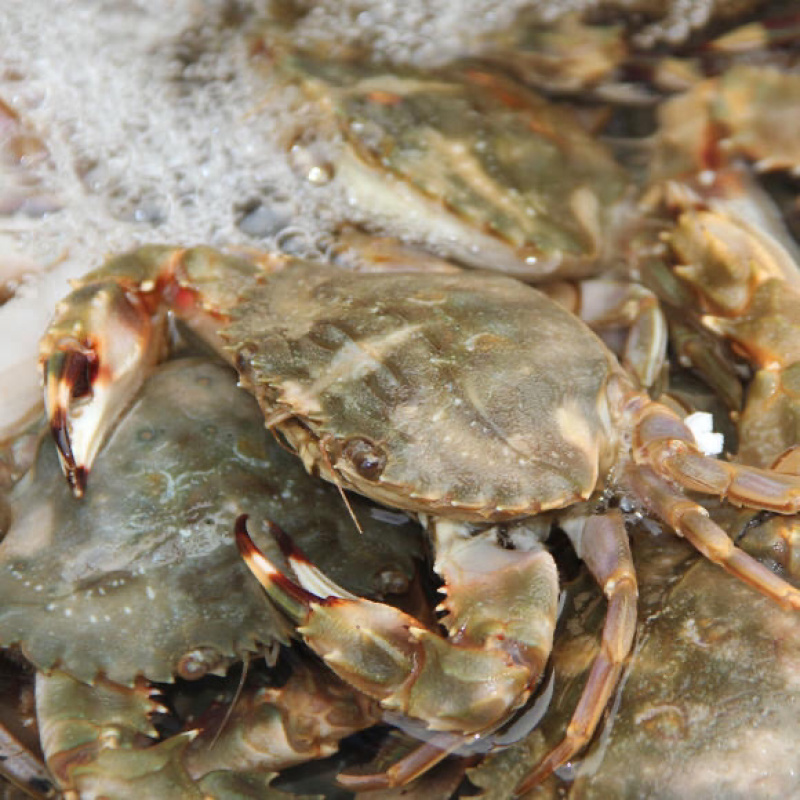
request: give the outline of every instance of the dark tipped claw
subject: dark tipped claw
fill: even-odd
[[[296,623],[302,623],[307,617],[311,603],[320,602],[320,598],[299,586],[280,571],[253,542],[247,530],[246,523],[249,516],[244,514],[237,517],[234,530],[237,546],[248,567],[264,588],[272,601]],[[282,537],[293,547],[290,539],[278,526],[270,522],[270,529],[273,533],[278,532],[277,538]]]
[[[94,352],[75,342],[69,348],[54,352],[44,364],[44,375],[46,406],[52,435],[58,451],[64,473],[75,496],[79,498],[84,494],[88,476],[87,466],[77,462],[70,430],[70,415],[74,400],[91,396],[93,382],[97,373],[97,358]]]
[[[83,467],[73,465],[72,469],[69,469],[66,476],[73,493],[76,498],[81,498],[84,496],[88,477],[88,471]]]
[[[271,520],[266,520],[271,534],[280,548],[284,556],[291,561],[296,561],[306,564],[312,564],[305,554],[294,542],[291,538],[281,527]]]

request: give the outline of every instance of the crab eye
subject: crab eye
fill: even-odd
[[[383,450],[368,439],[362,438],[353,438],[348,440],[342,451],[342,456],[349,461],[361,477],[371,481],[377,480],[385,469],[387,457]]]

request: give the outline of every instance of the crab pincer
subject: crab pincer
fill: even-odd
[[[77,498],[84,494],[91,466],[104,440],[157,363],[167,355],[167,318],[170,312],[206,338],[214,340],[214,329],[219,326],[230,298],[218,283],[216,291],[203,292],[209,277],[215,275],[222,260],[217,252],[206,248],[183,249],[163,246],[147,246],[119,257],[75,282],[75,290],[56,308],[56,315],[40,344],[40,365],[44,386],[45,408],[64,472]],[[255,264],[227,257],[224,261],[228,287],[235,294],[239,267],[252,279],[261,270]]]
[[[609,600],[602,646],[564,741],[532,774],[538,781],[590,742],[634,639],[636,585],[622,515],[614,511],[614,497],[655,516],[716,563],[786,607],[800,610],[800,592],[736,547],[689,492],[718,496],[735,505],[789,514],[800,511],[800,477],[773,469],[748,467],[703,455],[679,415],[650,399],[590,328],[544,294],[511,278],[487,273],[353,273],[285,256],[265,267],[210,251],[154,249],[118,259],[87,278],[72,300],[116,282],[158,323],[168,308],[237,370],[241,385],[256,396],[268,426],[301,458],[308,471],[384,505],[416,515],[427,527],[444,587],[442,634],[391,607],[346,595],[305,568],[302,590],[260,561],[272,598],[298,626],[298,632],[335,672],[390,711],[422,720],[436,736],[487,736],[510,719],[535,691],[550,655],[557,612],[558,585],[555,565],[544,544],[552,524],[560,524]],[[88,467],[75,452],[75,430],[98,397],[76,400],[60,423],[72,443],[75,467]],[[43,362],[57,365],[66,336],[48,336]],[[448,737],[428,749],[429,763],[454,746]],[[391,780],[405,780],[412,771],[401,767]],[[298,572],[303,559],[291,556]]]
[[[509,705],[521,705],[538,681],[550,650],[558,591],[553,563],[546,551],[537,551],[530,560],[528,574],[517,585],[529,593],[534,586],[543,591],[547,607],[539,615],[531,608],[531,642],[496,636],[494,642],[481,641],[480,630],[462,630],[461,640],[449,640],[423,626],[415,618],[388,605],[359,598],[337,586],[314,567],[276,524],[270,523],[270,531],[303,583],[315,587],[313,592],[292,581],[256,547],[247,533],[245,515],[236,521],[235,539],[246,562],[274,602],[298,627],[298,634],[338,675],[364,693],[380,701],[382,709],[424,720],[434,733],[433,740],[411,755],[385,775],[344,777],[345,782],[357,781],[360,789],[406,783],[466,742],[470,734],[487,731],[507,719]],[[521,602],[507,593],[505,600]],[[540,643],[533,641],[535,635],[544,638]],[[521,558],[512,567],[519,571]]]

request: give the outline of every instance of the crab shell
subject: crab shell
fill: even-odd
[[[346,196],[349,219],[414,241],[443,256],[477,268],[498,270],[527,279],[583,276],[596,272],[598,259],[607,253],[609,230],[615,228],[615,215],[622,207],[629,181],[608,150],[583,128],[575,114],[495,72],[473,65],[427,74],[333,60],[269,45],[274,75],[298,84],[312,107],[311,119],[290,143],[290,159],[305,179]]]
[[[0,546],[0,643],[20,643],[26,656],[44,671],[57,666],[88,683],[99,674],[128,685],[140,674],[153,681],[172,681],[175,675],[195,680],[276,642],[287,642],[292,630],[274,613],[239,558],[231,533],[234,519],[246,509],[258,519],[284,519],[309,549],[354,590],[369,593],[387,591],[411,576],[419,542],[410,523],[394,524],[372,517],[370,507],[355,497],[352,503],[366,533],[359,535],[336,489],[309,478],[299,463],[275,444],[263,429],[261,415],[250,397],[238,390],[228,367],[201,359],[183,359],[165,364],[146,382],[139,397],[120,421],[99,455],[90,492],[78,503],[65,485],[50,440],[43,440],[34,469],[11,493],[11,528]]]
[[[355,275],[335,272],[309,263],[298,262],[271,277],[264,288],[254,288],[221,335],[236,348],[243,383],[255,393],[267,415],[267,424],[276,428],[323,476],[395,507],[469,521],[506,520],[566,506],[591,495],[613,458],[615,437],[605,390],[619,368],[595,335],[549,299],[509,278],[483,273],[426,276],[422,282],[409,275]]]

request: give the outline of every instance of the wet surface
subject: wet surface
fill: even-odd
[[[9,395],[25,384],[38,397],[34,343],[67,277],[100,263],[108,251],[152,240],[278,246],[301,253],[337,214],[325,209],[320,187],[295,182],[274,137],[279,122],[265,109],[265,90],[248,64],[241,23],[254,11],[249,3],[175,3],[162,19],[135,3],[59,3],[58,25],[40,23],[52,13],[34,2],[12,4],[1,37],[0,86],[5,145],[22,129],[28,137],[0,166],[0,179],[10,174],[12,191],[0,197],[0,257],[14,269],[60,264],[53,286],[29,284],[3,310],[5,352],[17,359],[11,372],[4,368],[2,407],[10,409]],[[761,798],[797,795],[799,778],[800,627],[797,619],[697,556],[669,535],[633,534],[641,595],[640,618],[634,654],[607,722],[585,756],[530,796],[585,798]],[[187,557],[164,538],[156,542],[144,532],[138,553],[119,540],[137,508],[115,502],[130,486],[92,487],[108,498],[84,513],[106,526],[95,563],[52,544],[52,520],[71,504],[53,458],[42,454],[35,485],[17,493],[49,495],[11,542],[29,585],[18,597],[35,613],[19,613],[13,624],[0,612],[4,641],[30,636],[30,652],[47,664],[64,657],[86,678],[101,664],[126,681],[136,669],[166,676],[189,646],[185,639],[145,666],[130,652],[112,667],[132,628],[110,624],[87,603],[122,590],[145,550],[161,559]],[[438,61],[473,41],[480,30],[501,29],[522,5],[546,15],[546,3],[507,3],[451,4],[435,13],[423,2],[374,3],[365,11],[359,1],[319,2],[302,22],[302,34],[310,44],[336,32],[349,41],[370,43],[399,60]],[[489,757],[471,776],[484,798],[507,798],[523,770],[558,740],[574,707],[596,644],[605,605],[590,581],[572,583],[553,660],[556,688],[550,714],[529,741]],[[630,2],[615,4],[640,11],[655,40],[673,42],[704,22],[720,3],[701,2],[687,16],[684,4]],[[211,576],[199,593],[223,596],[246,575],[228,554],[224,568],[206,567],[199,549],[177,583],[190,584],[198,573]],[[76,626],[67,652],[52,650],[64,629],[65,611],[76,606],[90,630],[103,629],[104,647],[85,663],[74,660],[86,641]],[[448,797],[467,764],[453,760],[420,784],[385,796]],[[126,466],[133,452],[149,452],[161,441],[158,427],[129,429],[116,469]],[[752,545],[774,568],[796,559],[790,541],[768,535]],[[148,504],[170,492],[174,478],[145,469],[135,493]],[[267,635],[253,623],[239,643],[224,637],[200,643],[225,653],[223,662]],[[369,592],[379,564],[338,576],[334,558],[325,569],[358,592]],[[201,502],[186,521],[186,530],[211,553],[217,546],[204,532],[208,514]],[[158,586],[139,581],[138,595],[129,602],[152,604]],[[136,615],[136,634],[177,637],[176,630],[143,628],[143,615]],[[174,512],[165,510],[164,518],[149,522],[159,536],[173,525]],[[69,523],[76,536],[95,528],[79,514]],[[340,543],[319,541],[319,562]],[[30,617],[38,632],[21,634],[21,618]],[[407,566],[409,553],[402,545],[390,556]],[[253,514],[249,490],[237,502]],[[260,601],[253,594],[249,613],[254,620]],[[65,582],[49,582],[55,573],[69,573]],[[35,329],[23,344],[23,323]],[[219,542],[229,521],[220,515]],[[333,490],[324,502],[340,507]],[[794,184],[786,204],[796,207]],[[231,619],[232,605],[218,621]]]
[[[233,522],[239,514],[249,513],[253,534],[279,564],[283,562],[278,548],[262,531],[261,522],[270,518],[294,533],[297,543],[335,579],[359,594],[375,594],[410,581],[420,546],[415,527],[401,515],[382,520],[358,497],[351,502],[366,532],[360,535],[336,488],[308,477],[300,461],[282,449],[266,430],[255,402],[238,388],[229,369],[203,360],[181,360],[160,368],[108,441],[93,470],[86,498],[77,502],[67,488],[50,439],[44,439],[33,471],[16,487],[10,499],[11,528],[0,546],[0,640],[6,646],[20,642],[24,653],[42,670],[59,664],[76,677],[90,682],[100,670],[111,679],[128,684],[138,673],[157,681],[170,681],[175,674],[197,679],[274,641],[288,642],[288,630],[248,571],[233,542]]]
[[[787,612],[695,554],[689,546],[669,535],[639,530],[633,534],[633,551],[640,586],[639,621],[634,651],[613,702],[613,709],[587,752],[525,797],[578,799],[625,798],[765,798],[794,796],[800,789],[798,710],[800,706],[800,621],[795,613]],[[540,729],[528,740],[489,758],[468,775],[486,790],[479,796],[494,800],[507,797],[520,775],[562,736],[594,655],[605,603],[585,577],[571,585],[553,658],[556,684],[552,705]]]

